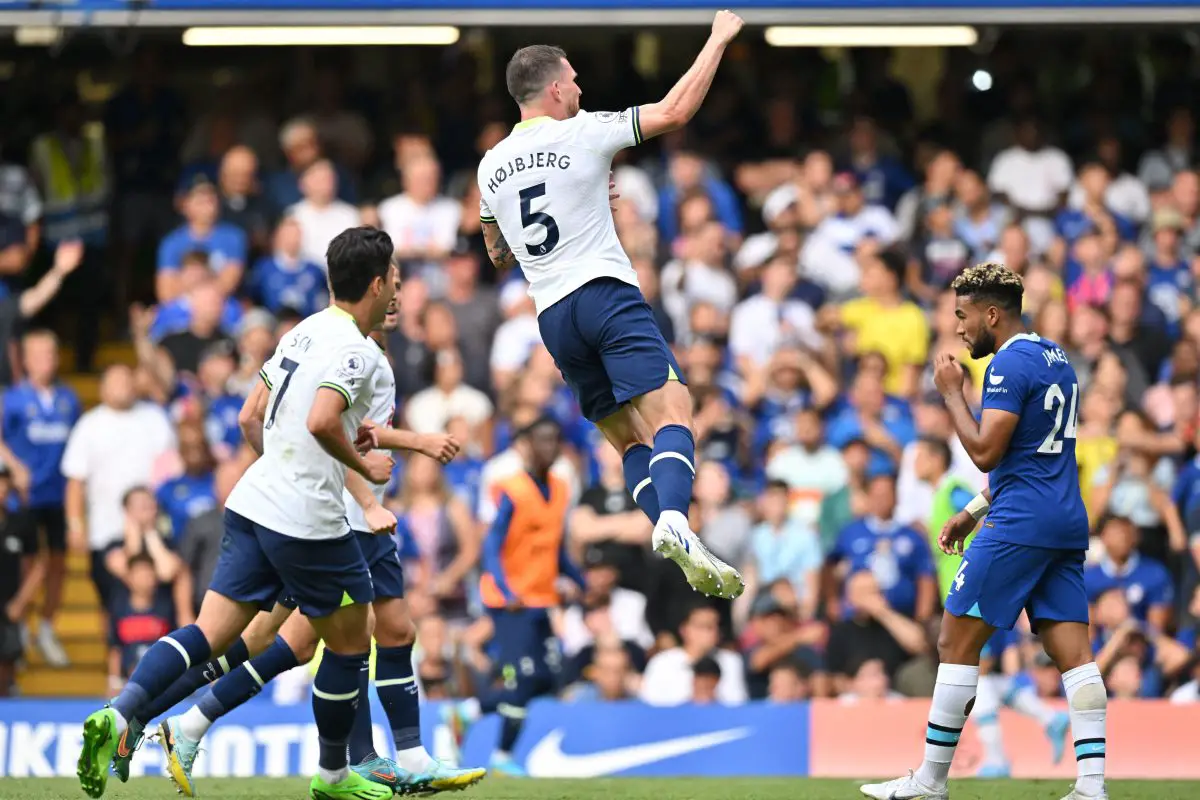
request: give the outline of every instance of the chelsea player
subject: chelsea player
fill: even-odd
[[[1106,800],[1104,777],[1107,694],[1088,639],[1088,603],[1083,580],[1084,556],[1089,543],[1087,516],[1080,493],[1075,452],[1079,387],[1075,372],[1059,345],[1025,331],[1020,315],[1023,291],[1021,277],[1001,265],[983,264],[968,269],[955,279],[957,330],[974,359],[995,354],[985,373],[982,418],[976,421],[963,394],[964,368],[946,353],[935,360],[935,382],[944,397],[960,440],[978,469],[989,473],[989,487],[946,523],[938,541],[944,553],[961,552],[965,539],[986,514],[986,521],[966,551],[950,589],[938,645],[940,662],[927,729],[924,761],[916,772],[889,782],[861,786],[862,794],[879,800],[948,800],[947,778],[955,749],[976,698],[981,650],[996,629],[1010,630],[1024,608],[1047,652],[1063,675],[1079,775],[1066,800]]]

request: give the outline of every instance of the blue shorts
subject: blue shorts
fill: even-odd
[[[954,616],[972,616],[982,619],[993,627],[1010,630],[1018,620],[1023,608],[1027,611],[1032,627],[1040,620],[1089,623],[1089,607],[1083,579],[1084,551],[1045,548],[1005,542],[977,535],[968,548],[945,603],[946,610]]]
[[[403,598],[405,594],[404,574],[395,540],[389,534],[374,534],[369,532],[357,531],[353,533],[357,539],[359,546],[370,572],[375,598]]]
[[[308,540],[287,536],[268,529],[226,508],[224,515],[225,529],[221,551],[210,586],[211,590],[238,602],[253,603],[270,610],[281,597],[290,598],[305,617],[316,618],[325,617],[345,605],[372,602],[374,595],[370,575],[356,537],[351,533],[336,539]]]
[[[486,609],[493,624],[492,649],[491,653],[493,661],[501,670],[506,683],[520,678],[544,687],[544,691],[552,691],[554,680],[561,666],[561,658],[557,639],[553,633],[548,612],[544,609],[523,609],[512,611],[505,609]]]
[[[685,384],[680,366],[662,335],[652,310],[637,287],[612,278],[602,278],[587,283],[542,312],[538,317],[542,340],[568,385],[579,401],[582,413],[589,421],[596,422],[610,416],[631,400],[659,388],[672,378]]]

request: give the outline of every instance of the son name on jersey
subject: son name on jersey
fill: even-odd
[[[524,156],[518,156],[507,163],[506,167],[497,168],[493,177],[488,181],[487,187],[489,191],[494,193],[499,185],[516,173],[520,173],[527,169],[542,168],[558,168],[564,171],[570,167],[571,159],[569,154],[561,154],[551,151],[539,151],[529,154],[528,159]]]

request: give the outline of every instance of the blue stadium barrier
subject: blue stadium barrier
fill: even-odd
[[[809,772],[809,708],[804,704],[782,706],[754,703],[735,708],[713,706],[661,709],[634,702],[601,704],[543,701],[533,704],[515,756],[524,761],[532,775],[545,777],[652,776],[802,776]],[[317,761],[317,742],[309,702],[282,707],[260,696],[223,719],[210,732],[196,766],[196,776],[281,776],[313,774]],[[97,702],[19,699],[0,702],[0,777],[74,776],[81,742],[81,721],[98,706]],[[465,745],[464,762],[483,765],[499,735],[499,721],[489,717],[473,728]],[[133,775],[162,774],[161,749],[149,743],[139,751],[130,770]],[[423,735],[431,743],[440,712],[435,702],[423,707]],[[373,697],[376,741],[382,746],[387,742],[384,714]]]

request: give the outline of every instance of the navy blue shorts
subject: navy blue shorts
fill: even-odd
[[[552,628],[548,612],[544,609],[523,609],[512,611],[504,609],[486,609],[493,624],[492,648],[490,655],[501,670],[506,684],[520,678],[548,685],[552,684],[561,667],[561,652]]]
[[[542,312],[538,317],[542,340],[568,385],[579,401],[582,413],[590,421],[597,422],[613,414],[632,399],[659,388],[672,379],[685,383],[681,369],[659,328],[652,311],[637,287],[612,278],[602,278],[587,283]]]
[[[994,627],[1010,631],[1025,608],[1032,626],[1041,620],[1089,623],[1089,607],[1083,579],[1084,551],[1044,548],[1005,542],[977,535],[966,551],[945,603],[946,610],[955,616],[974,616]]]
[[[389,534],[374,534],[369,532],[357,531],[354,533],[365,561],[368,566],[376,598],[403,598],[405,594],[404,572],[395,540]]]
[[[316,618],[325,617],[345,605],[372,602],[374,595],[370,575],[356,537],[352,534],[329,540],[308,540],[287,536],[268,529],[226,508],[224,516],[225,529],[220,556],[209,589],[238,602],[254,603],[265,610],[271,608],[283,596],[290,598],[305,617]]]

